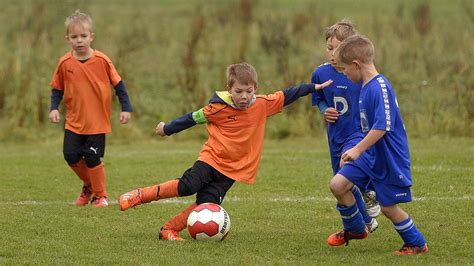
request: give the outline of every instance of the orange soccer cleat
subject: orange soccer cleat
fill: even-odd
[[[328,237],[327,242],[330,246],[339,246],[344,244],[348,245],[349,240],[356,239],[363,239],[367,238],[368,234],[368,228],[366,227],[363,233],[359,234],[355,234],[348,231],[342,230],[333,234]]]
[[[88,186],[84,185],[80,194],[78,198],[76,199],[75,204],[77,206],[86,206],[89,202],[92,196],[92,191],[90,186]]]
[[[144,203],[142,197],[142,190],[140,189],[136,189],[131,191],[130,191],[121,195],[119,199],[120,211],[124,211],[130,208]]]
[[[108,207],[108,201],[106,197],[94,197],[92,201],[92,207],[95,208],[99,208]]]
[[[184,241],[184,240],[181,236],[180,238],[179,232],[174,230],[170,229],[161,228],[159,235],[159,239],[161,240],[174,241]]]
[[[394,252],[395,255],[413,255],[417,254],[428,253],[428,247],[426,243],[425,244],[425,245],[421,247],[414,247],[403,245],[404,246],[400,249]]]

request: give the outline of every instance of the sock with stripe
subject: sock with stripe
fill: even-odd
[[[345,232],[346,231],[348,231],[355,234],[360,234],[364,232],[366,227],[365,223],[359,210],[357,206],[357,204],[347,207],[338,204],[336,207],[339,212],[340,212]]]
[[[157,185],[142,188],[142,197],[143,203],[147,203],[153,201],[161,199],[170,198],[179,196],[178,191],[178,189],[179,179],[175,179],[173,180],[167,181]]]
[[[405,244],[405,245],[413,247],[423,247],[426,243],[426,241],[422,233],[418,230],[411,217],[408,217],[407,219],[399,223],[394,223],[394,227],[395,229],[399,234],[403,240]]]
[[[369,223],[372,221],[372,217],[369,216],[366,209],[365,203],[359,188],[358,187],[354,185],[351,190],[351,191],[354,196],[356,200],[356,204],[362,216],[365,223]]]

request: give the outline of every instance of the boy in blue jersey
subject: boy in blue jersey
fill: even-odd
[[[328,28],[325,35],[326,39],[326,56],[328,63],[318,66],[312,75],[312,82],[323,82],[329,80],[333,80],[332,84],[323,90],[313,92],[312,97],[312,102],[313,106],[318,106],[327,123],[327,129],[328,141],[332,167],[334,176],[340,170],[341,156],[344,152],[356,145],[364,136],[360,127],[359,108],[358,103],[361,85],[361,82],[354,84],[338,69],[333,58],[333,53],[340,43],[348,37],[357,33],[354,27],[350,21],[344,19]],[[365,185],[359,189],[356,185],[351,189],[353,193],[360,211],[368,228],[369,232],[373,232],[379,225],[375,219],[380,213],[380,207],[375,198],[367,200],[367,206],[364,202],[360,191],[361,189],[364,193],[367,189]]]
[[[337,208],[342,216],[344,229],[328,237],[328,244],[332,246],[339,246],[353,239],[362,239],[367,237],[367,230],[364,222],[359,212],[351,189],[353,185],[367,184],[368,178],[374,189],[384,215],[392,221],[395,229],[404,241],[402,248],[394,252],[398,255],[405,255],[427,253],[428,249],[425,238],[415,225],[410,216],[396,204],[412,201],[410,188],[412,184],[410,169],[410,161],[407,137],[394,92],[390,83],[384,76],[378,73],[373,63],[374,55],[374,47],[370,40],[360,35],[354,35],[343,41],[335,52],[334,57],[337,65],[349,79],[355,83],[362,81],[362,87],[359,99],[361,126],[365,136],[357,145],[343,153],[342,158],[344,163],[339,173],[335,175],[331,181],[330,188],[338,202]]]

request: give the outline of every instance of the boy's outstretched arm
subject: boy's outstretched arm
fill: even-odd
[[[332,83],[332,80],[328,80],[322,84],[302,84],[296,87],[290,88],[285,89],[283,92],[285,97],[284,102],[284,106],[286,106],[292,103],[299,98],[303,96],[305,96],[317,90],[320,90],[328,86]]]
[[[157,126],[155,130],[156,134],[163,136],[168,136],[179,132],[187,129],[197,124],[207,123],[207,120],[204,115],[204,108],[201,108],[200,110],[186,114],[174,120],[168,124],[163,123],[165,122],[160,122]]]

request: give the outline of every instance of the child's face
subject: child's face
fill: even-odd
[[[336,67],[336,63],[333,56],[334,54],[334,52],[341,42],[335,37],[331,37],[333,38],[329,38],[326,42],[326,58],[329,63],[333,66]]]
[[[357,83],[362,79],[361,71],[359,62],[355,60],[350,64],[338,63],[338,67],[342,73],[343,72],[347,77],[347,78],[351,80],[352,82]]]
[[[90,45],[94,38],[94,33],[92,33],[87,25],[81,24],[76,24],[70,25],[66,38],[69,43],[76,54],[80,56],[82,55],[86,55],[89,53]]]
[[[246,85],[241,83],[237,80],[229,90],[229,92],[236,106],[240,109],[247,109],[251,100],[252,100],[254,96],[256,91],[256,87],[254,84],[250,84]]]

